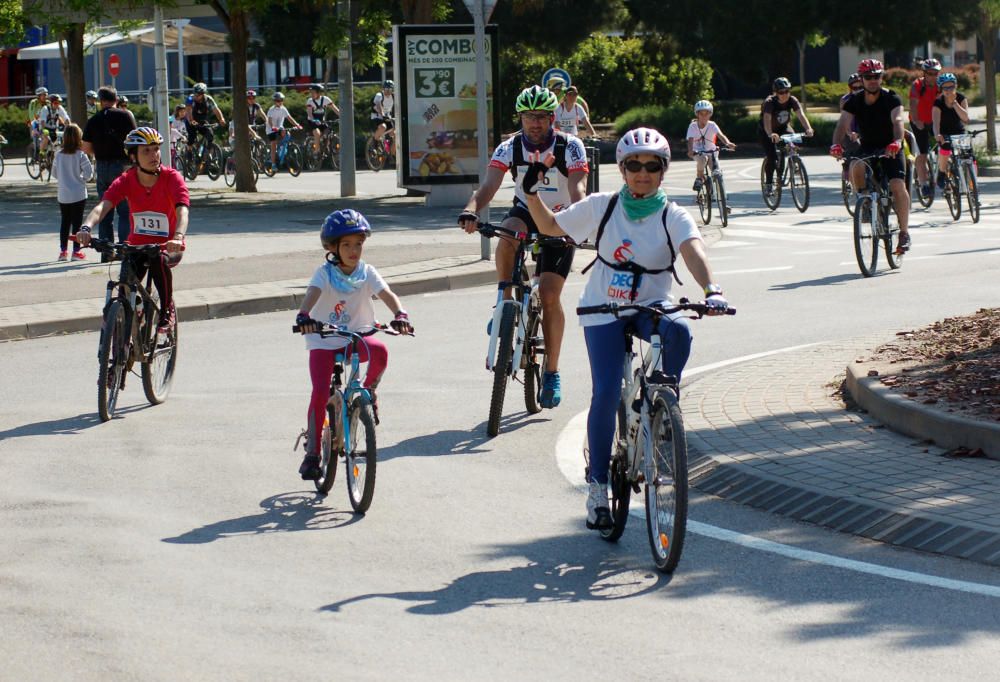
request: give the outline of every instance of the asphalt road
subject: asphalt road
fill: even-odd
[[[174,391],[164,406],[147,407],[135,377],[123,395],[122,417],[102,426],[95,415],[96,333],[0,345],[0,527],[7,550],[0,554],[0,620],[4,625],[1,678],[249,679],[324,674],[355,679],[575,679],[617,675],[632,679],[990,679],[998,653],[1000,575],[983,565],[893,549],[695,494],[692,529],[679,570],[669,579],[653,571],[641,518],[633,519],[621,543],[609,546],[583,528],[585,497],[557,453],[561,433],[587,408],[590,387],[585,352],[572,312],[563,355],[564,404],[528,418],[512,387],[500,437],[484,436],[491,376],[482,368],[492,289],[480,288],[406,299],[419,336],[390,340],[390,366],[381,390],[378,484],[372,509],[364,518],[352,516],[342,484],[321,500],[296,476],[299,454],[291,451],[309,396],[303,341],[289,333],[292,313],[185,324]],[[995,303],[1000,261],[1000,219],[990,185],[980,226],[950,222],[940,205],[915,215],[914,249],[900,270],[864,280],[857,271],[845,212],[834,193],[837,169],[829,159],[809,158],[815,204],[804,216],[787,206],[772,214],[760,210],[756,160],[724,163],[735,212],[723,240],[709,251],[716,275],[740,315],[697,322],[690,368],[784,347],[919,325]],[[670,193],[688,202],[692,166],[678,162],[668,181]],[[575,274],[563,300],[571,309],[584,279]],[[684,269],[680,294],[698,295]]]

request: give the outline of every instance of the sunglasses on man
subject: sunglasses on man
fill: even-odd
[[[782,89],[784,90],[778,90],[777,93],[779,95],[786,95],[790,94],[790,90],[786,89]]]
[[[641,162],[637,160],[631,159],[624,162],[624,167],[628,172],[637,173],[644,170],[651,174],[660,173],[663,169],[663,164],[659,161],[653,161]]]

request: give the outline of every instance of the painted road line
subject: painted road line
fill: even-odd
[[[837,249],[827,249],[825,250],[799,251],[793,252],[792,255],[797,256],[815,255],[837,253],[841,250]]]
[[[689,519],[686,527],[690,533],[799,561],[808,562],[909,583],[991,597],[1000,598],[1000,586],[952,579],[865,562],[845,558],[830,554],[804,549]],[[574,416],[559,434],[556,445],[557,464],[566,479],[583,495],[587,493],[581,449],[586,437],[587,410]],[[684,371],[687,377],[729,365],[818,345],[810,343],[740,357]],[[628,513],[638,518],[644,517],[644,510],[633,506]]]
[[[748,237],[781,241],[796,241],[803,242],[808,241],[812,242],[817,241],[836,241],[838,237],[824,235],[812,233],[804,234],[789,232],[778,233],[759,230],[747,229],[728,227],[725,233],[734,235],[738,238],[746,238]]]

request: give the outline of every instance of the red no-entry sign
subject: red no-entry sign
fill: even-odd
[[[113,53],[109,55],[107,64],[108,70],[111,76],[116,78],[119,73],[121,65],[120,60],[118,55]]]

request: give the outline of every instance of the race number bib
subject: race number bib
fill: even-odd
[[[166,215],[158,212],[147,211],[132,214],[134,225],[134,230],[136,234],[165,238],[169,237],[169,222]]]
[[[553,167],[548,169],[543,177],[542,182],[537,185],[535,189],[540,193],[547,192],[558,192],[557,180],[555,175],[559,171]],[[518,183],[523,175],[528,169],[528,165],[517,167],[518,179]]]

